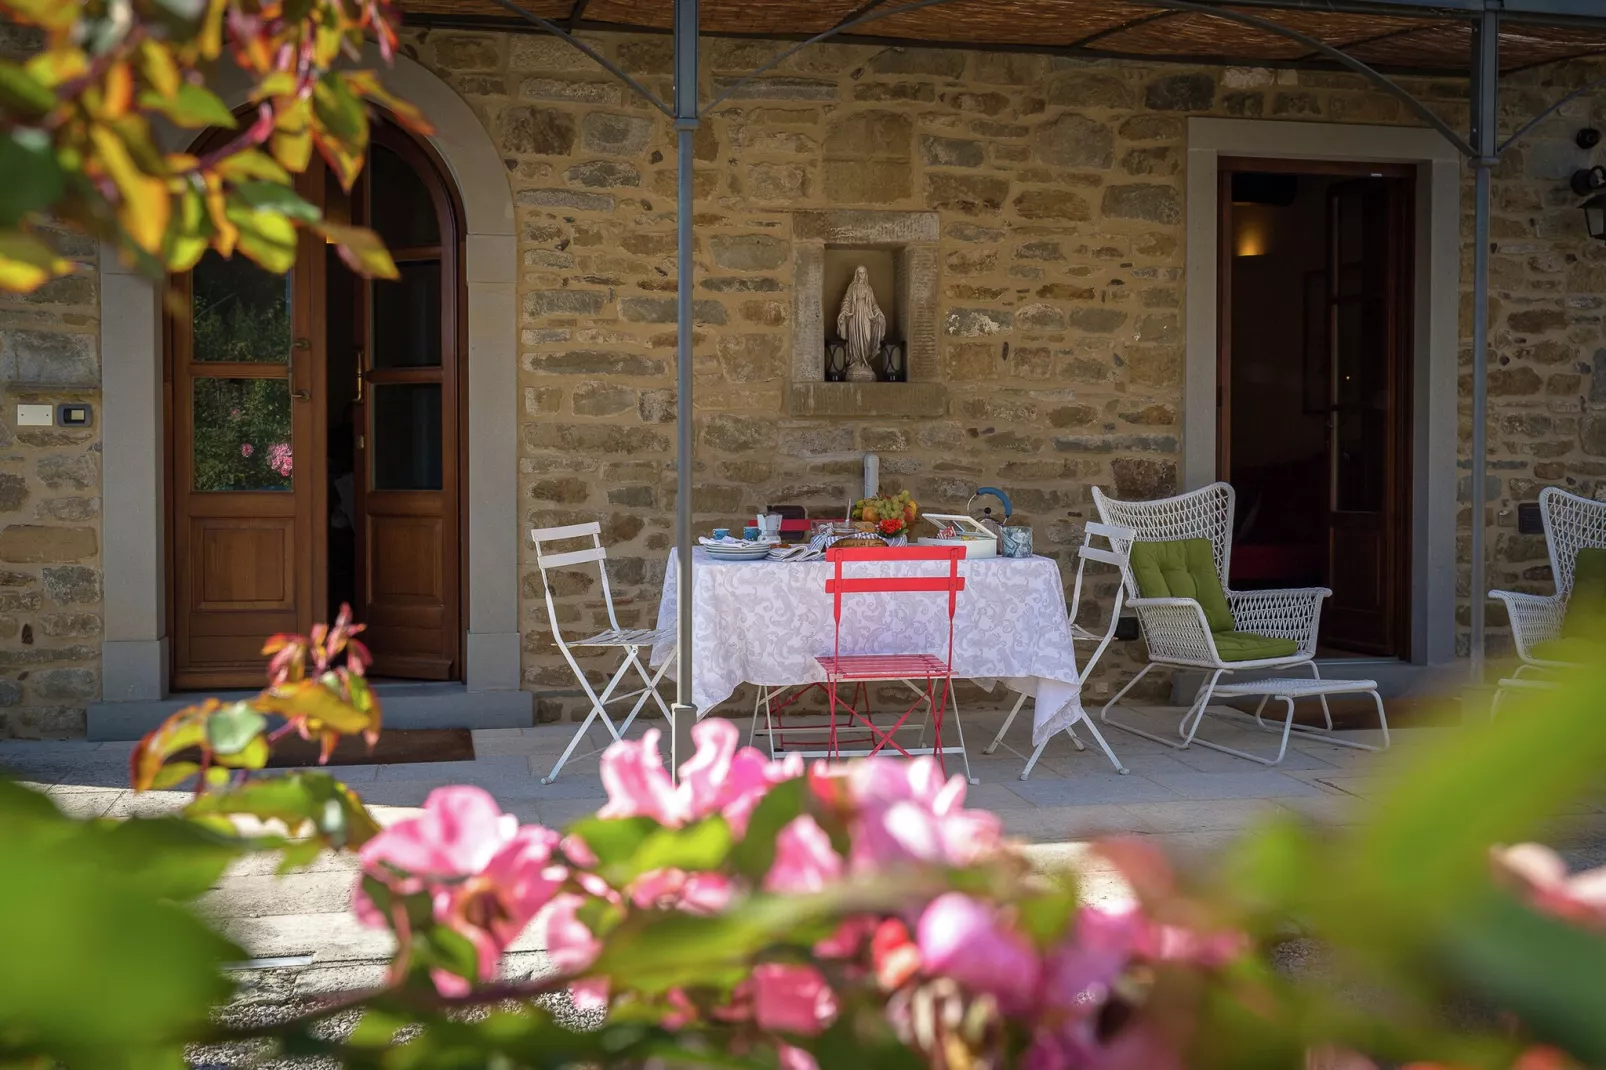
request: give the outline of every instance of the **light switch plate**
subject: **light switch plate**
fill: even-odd
[[[54,426],[54,407],[49,404],[18,404],[17,409],[17,426]]]

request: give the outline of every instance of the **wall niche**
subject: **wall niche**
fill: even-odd
[[[946,391],[940,381],[937,344],[939,220],[935,213],[843,210],[794,212],[794,343],[787,412],[794,416],[925,417],[946,414]],[[866,267],[876,299],[887,320],[885,340],[903,345],[906,382],[827,382],[827,339],[837,335],[837,314],[857,266]],[[877,358],[874,370],[883,371]]]

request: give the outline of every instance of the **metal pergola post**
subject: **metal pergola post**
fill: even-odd
[[[1499,66],[1499,12],[1485,8],[1474,27],[1471,96],[1471,141],[1475,152],[1471,161],[1475,171],[1474,216],[1472,379],[1472,425],[1470,491],[1470,670],[1474,686],[1483,684],[1485,648],[1486,570],[1486,518],[1487,420],[1488,292],[1490,245],[1491,171],[1498,159],[1497,116]]]
[[[690,731],[696,717],[692,688],[693,658],[693,552],[693,464],[694,442],[693,410],[694,242],[692,228],[694,205],[694,139],[699,123],[699,65],[698,60],[699,0],[674,0],[674,115],[678,146],[677,195],[677,475],[676,550],[678,556],[676,680],[676,700],[672,707],[671,767],[677,780],[680,765],[692,753]]]

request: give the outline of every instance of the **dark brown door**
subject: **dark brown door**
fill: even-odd
[[[1323,640],[1350,650],[1392,655],[1399,651],[1400,600],[1410,597],[1400,575],[1402,491],[1399,460],[1405,447],[1400,420],[1405,340],[1403,317],[1407,289],[1402,248],[1406,225],[1403,181],[1362,180],[1337,184],[1329,192],[1328,326],[1330,383],[1329,436],[1329,585],[1334,592],[1323,614]]]
[[[378,128],[354,206],[358,217],[381,234],[398,265],[400,279],[362,282],[357,286],[360,383],[356,416],[357,619],[369,625],[365,638],[375,655],[374,675],[444,680],[459,676],[459,311],[458,266],[460,254],[456,208],[436,164],[416,143],[387,126]]]
[[[306,631],[313,621],[321,587],[319,531],[311,519],[322,511],[323,493],[316,462],[322,447],[313,391],[321,359],[322,242],[305,233],[295,269],[283,276],[270,274],[240,255],[227,260],[210,251],[191,272],[172,281],[189,311],[169,320],[169,408],[170,412],[173,681],[174,688],[250,687],[262,682],[264,637],[279,631]]]

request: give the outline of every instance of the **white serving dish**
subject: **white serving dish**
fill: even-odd
[[[997,558],[998,554],[997,536],[979,521],[967,515],[922,513],[920,518],[931,521],[939,528],[950,524],[959,529],[961,533],[959,538],[949,539],[934,537],[921,537],[916,540],[918,545],[931,546],[965,546],[967,559]]]

